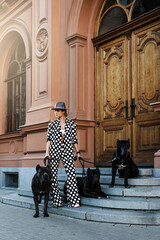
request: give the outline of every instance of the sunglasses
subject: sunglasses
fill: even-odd
[[[65,111],[61,109],[55,109],[55,111],[59,112],[60,111]]]

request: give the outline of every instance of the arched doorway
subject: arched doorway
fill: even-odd
[[[160,29],[160,5],[159,1],[146,1],[134,0],[130,1],[122,0],[118,0],[108,1],[106,0],[100,9],[95,30],[96,36],[93,40],[95,48],[95,118],[96,122],[95,137],[95,160],[97,166],[107,166],[109,161],[112,159],[113,152],[116,148],[116,143],[117,139],[130,139],[131,147],[131,151],[134,161],[143,166],[153,166],[153,161],[154,153],[159,148],[160,138],[160,115],[154,112],[149,103],[159,101],[160,97]]]
[[[26,118],[26,113],[30,105],[31,99],[28,93],[26,97],[26,90],[31,84],[31,42],[29,34],[24,24],[18,21],[13,21],[8,22],[2,26],[1,30],[0,41],[0,50],[1,58],[0,62],[1,70],[1,100],[4,107],[1,108],[0,123],[0,133],[3,134],[18,131],[19,127],[25,124]]]
[[[17,33],[15,38],[13,33],[12,35],[14,40],[10,50],[11,56],[9,60],[7,75],[7,77],[5,80],[7,87],[7,112],[6,121],[7,125],[6,128],[6,132],[14,132],[18,130],[20,126],[25,124],[26,114],[26,63],[25,65],[26,56],[24,43],[22,39]]]

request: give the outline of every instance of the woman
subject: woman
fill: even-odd
[[[58,168],[60,160],[62,160],[67,176],[67,196],[68,206],[73,207],[79,207],[80,198],[78,191],[75,171],[74,160],[74,147],[78,158],[80,157],[80,153],[78,148],[78,144],[76,128],[76,124],[74,121],[67,119],[67,110],[64,102],[57,102],[55,106],[52,110],[55,110],[55,115],[57,120],[50,122],[48,127],[48,131],[45,157],[50,157],[50,161],[52,176],[52,183],[51,194],[53,206],[58,207],[62,207],[63,203],[60,194],[59,186],[57,178]]]

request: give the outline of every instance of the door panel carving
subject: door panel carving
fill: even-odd
[[[150,147],[154,148],[159,146],[160,140],[160,125],[154,126],[152,124],[149,126],[148,124],[144,125],[141,125],[141,124],[137,127],[139,128],[138,131],[138,138],[140,139],[139,143],[140,142],[138,150],[142,150],[146,149]]]
[[[146,33],[145,37],[138,37],[137,40],[137,49],[138,67],[139,71],[138,72],[138,94],[139,104],[142,105],[148,105],[144,107],[147,111],[152,110],[152,108],[148,106],[152,102],[158,101],[159,93],[160,86],[158,76],[159,78],[160,70],[160,59],[159,55],[160,47],[160,33],[158,32],[150,31]]]
[[[133,151],[133,155],[136,161],[139,162],[153,163],[154,152],[158,149],[160,141],[160,114],[154,112],[149,103],[155,102],[160,100],[160,61],[160,23],[157,22],[151,25],[135,31],[132,36],[132,46],[133,44],[132,53],[132,86],[137,86],[132,88],[132,95],[136,100],[136,117],[133,122],[133,142],[135,146]],[[147,155],[145,160],[144,155]]]
[[[104,104],[105,102],[104,109],[104,117],[105,119],[110,118],[114,118],[120,111],[121,106],[124,101],[123,97],[124,81],[124,73],[123,75],[124,67],[123,48],[123,44],[120,46],[116,47],[116,46],[106,50],[104,48],[103,50],[105,54],[104,63]]]
[[[102,45],[97,53],[97,64],[96,99],[97,99],[96,106],[96,120],[101,124],[96,126],[96,140],[96,161],[101,162],[106,161],[106,159],[111,159],[113,152],[116,147],[117,138],[122,139],[126,137],[128,129],[128,125],[126,123],[126,119],[125,108],[124,111],[121,110],[125,103],[128,98],[128,84],[126,76],[128,70],[126,66],[126,61],[128,53],[127,39],[124,36],[114,41],[107,44]]]

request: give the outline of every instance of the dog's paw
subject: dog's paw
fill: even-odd
[[[107,195],[106,198],[109,199],[110,199],[110,196]]]
[[[34,218],[38,218],[39,216],[38,212],[37,214],[36,212],[33,216]]]
[[[43,216],[45,217],[49,217],[49,214],[48,213],[44,213]]]
[[[128,189],[131,187],[127,185],[124,187]]]

